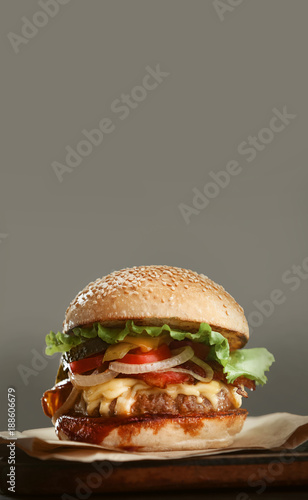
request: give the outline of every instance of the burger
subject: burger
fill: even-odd
[[[62,353],[60,364],[54,387],[44,393],[42,403],[45,414],[51,418],[59,439],[97,444],[107,449],[127,451],[161,451],[223,448],[230,445],[242,428],[248,412],[241,408],[242,398],[248,398],[246,389],[254,390],[257,383],[263,385],[267,380],[265,373],[275,359],[265,348],[242,349],[249,339],[249,328],[242,308],[223,288],[202,274],[175,267],[153,265],[129,268],[114,272],[89,284],[73,300],[66,311],[62,332],[50,332],[46,337],[46,354]]]

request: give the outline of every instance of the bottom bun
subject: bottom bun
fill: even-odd
[[[181,416],[159,415],[151,415],[147,414],[137,417],[129,417],[123,418],[119,417],[101,418],[84,417],[75,415],[62,415],[56,422],[56,432],[60,440],[70,440],[96,444],[111,450],[134,451],[167,451],[209,449],[222,448],[231,445],[234,440],[235,435],[241,431],[248,412],[244,408],[222,412],[214,412],[203,415]]]

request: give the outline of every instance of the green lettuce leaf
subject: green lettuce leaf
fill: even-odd
[[[223,346],[223,351],[229,351],[228,341],[220,334],[212,331],[210,326],[206,323],[201,323],[198,332],[194,333],[173,330],[166,324],[160,327],[150,326],[141,326],[135,325],[133,321],[129,319],[123,329],[118,329],[105,327],[98,323],[94,323],[91,328],[84,328],[78,327],[73,329],[73,333],[67,334],[50,332],[46,337],[46,354],[51,355],[57,352],[64,352],[69,350],[74,346],[78,345],[90,338],[98,336],[102,340],[109,344],[114,344],[124,340],[127,335],[136,336],[146,333],[152,337],[156,337],[167,331],[173,339],[178,340],[188,339],[198,342],[202,342],[213,347],[213,359],[216,359],[215,354],[216,350],[218,359],[221,346]]]
[[[85,328],[77,327],[73,329],[73,333],[67,334],[60,332],[55,333],[51,331],[45,338],[46,342],[46,347],[45,351],[47,355],[52,355],[57,352],[65,352],[70,350],[71,348],[80,344],[91,338],[97,337],[98,336],[104,340],[109,343],[114,343],[113,337],[123,330],[112,328],[106,328],[102,327],[99,323],[95,323],[91,328]],[[109,340],[108,342],[107,337]]]
[[[165,323],[162,327],[148,326],[141,326],[135,325],[132,319],[126,323],[124,328],[119,329],[105,327],[98,323],[93,324],[91,328],[74,328],[72,333],[68,334],[50,332],[46,337],[46,354],[51,355],[57,352],[65,352],[91,338],[98,336],[100,339],[109,344],[114,344],[124,340],[127,335],[138,336],[145,333],[152,337],[156,337],[166,332],[175,340],[181,341],[186,339],[202,343],[210,347],[209,355],[207,359],[215,361],[223,366],[223,371],[226,375],[227,381],[231,383],[240,376],[244,376],[262,385],[266,383],[267,379],[264,372],[268,370],[271,365],[274,361],[274,356],[264,348],[258,348],[238,350],[230,353],[228,341],[224,336],[217,332],[211,330],[211,327],[206,323],[201,323],[198,331],[194,333],[175,330]]]
[[[46,342],[46,347],[45,351],[47,355],[52,355],[57,352],[65,352],[70,350],[74,346],[78,345],[84,341],[83,339],[72,335],[65,334],[61,332],[55,333],[51,331],[45,338]]]
[[[208,346],[210,346],[209,359],[217,361],[222,364],[227,362],[229,355],[229,345],[227,339],[217,332],[212,331],[210,326],[206,323],[201,323],[198,332],[195,333],[173,330],[166,324],[161,327],[150,327],[138,326],[133,323],[133,321],[129,321],[125,324],[129,334],[141,334],[145,332],[152,337],[156,337],[164,332],[168,332],[173,339],[179,341],[187,339],[197,342],[203,343]]]
[[[229,383],[232,383],[237,377],[244,376],[252,380],[255,380],[257,384],[263,385],[267,382],[267,378],[264,372],[269,370],[270,367],[275,360],[273,355],[265,348],[254,348],[250,349],[237,350],[231,353],[228,361],[223,370]]]

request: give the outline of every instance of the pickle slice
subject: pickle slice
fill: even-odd
[[[106,349],[109,345],[98,337],[97,337],[84,341],[83,343],[73,347],[67,352],[63,353],[62,357],[65,362],[68,363],[82,359],[87,357],[91,355],[102,351]]]

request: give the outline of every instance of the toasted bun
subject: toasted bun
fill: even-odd
[[[221,412],[215,412],[205,415],[183,416],[170,416],[146,415],[138,417],[129,417],[125,419],[111,418],[107,419],[103,418],[80,417],[63,415],[56,422],[56,432],[60,440],[67,440],[80,441],[100,445],[107,449],[127,451],[164,451],[210,449],[230,446],[234,440],[235,435],[241,431],[247,415],[247,410],[240,409]]]
[[[63,333],[78,326],[99,322],[107,326],[120,326],[130,319],[141,325],[162,325],[167,322],[173,328],[191,331],[197,331],[201,322],[209,323],[213,330],[218,331],[228,338],[231,350],[243,347],[249,338],[249,329],[242,307],[220,286],[205,276],[189,270],[166,266],[145,266],[125,269],[112,273],[91,283],[80,292],[71,303],[67,310],[63,329]]]

